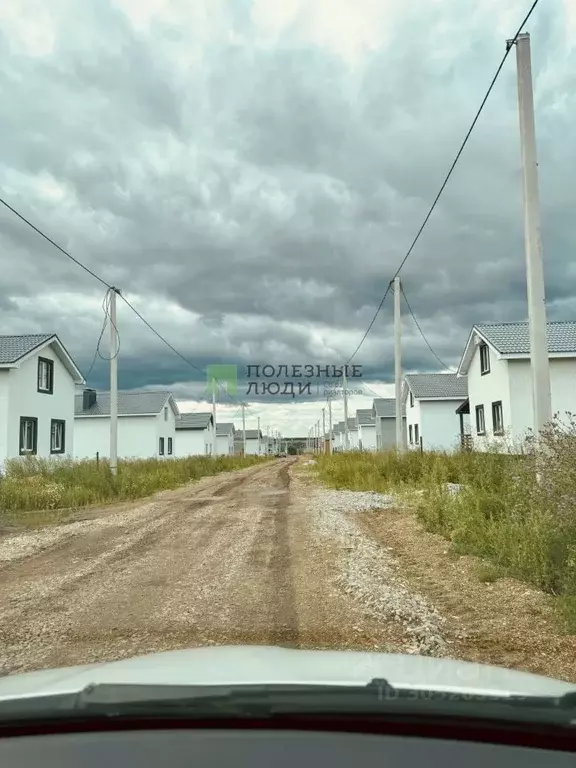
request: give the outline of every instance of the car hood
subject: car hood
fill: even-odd
[[[378,677],[396,687],[492,695],[544,695],[557,696],[576,689],[576,685],[537,675],[483,664],[420,656],[372,652],[305,650],[266,646],[212,646],[157,653],[122,660],[11,675],[0,678],[0,700],[31,696],[79,692],[89,685],[106,684],[191,685],[307,684],[360,686]]]

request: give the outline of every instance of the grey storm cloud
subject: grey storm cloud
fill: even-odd
[[[237,36],[214,35],[193,64],[179,65],[175,52],[197,43],[195,32],[168,15],[157,20],[150,35],[138,30],[111,0],[60,1],[52,8],[53,50],[32,56],[0,20],[0,185],[3,197],[103,278],[140,299],[143,314],[152,300],[174,304],[200,317],[193,333],[163,331],[171,342],[201,368],[210,361],[253,362],[337,362],[353,352],[435,195],[503,53],[506,37],[496,27],[492,3],[478,3],[474,11],[457,1],[408,3],[390,41],[367,53],[356,69],[334,52],[309,42],[295,22],[271,45],[257,45],[250,0],[227,2],[227,25]],[[511,55],[442,199],[402,273],[406,295],[436,354],[455,366],[473,322],[525,319],[526,298],[515,62]],[[548,306],[551,320],[576,317],[572,170],[576,165],[576,143],[570,131],[576,116],[576,48],[571,47],[562,5],[540,4],[531,22]],[[23,315],[18,302],[65,293],[80,299],[103,295],[102,288],[3,208],[0,212],[0,318],[10,333],[39,328],[58,331],[86,371],[90,364],[102,317],[92,309],[72,324],[68,314],[43,302]],[[159,386],[203,379],[141,326],[123,347],[121,386]],[[391,378],[391,303],[387,303],[357,358],[368,376]],[[405,327],[405,363],[411,370],[440,368],[407,316]],[[321,357],[314,329],[333,334],[339,358]],[[99,360],[93,374],[105,385],[105,364]],[[248,329],[239,319],[256,318]],[[515,25],[525,10],[519,2]]]

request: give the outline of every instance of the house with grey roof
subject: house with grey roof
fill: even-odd
[[[377,450],[382,451],[396,448],[396,402],[395,398],[374,398],[372,411],[374,416],[376,428],[376,438]],[[406,431],[405,427],[406,421],[405,406],[402,407],[404,444]]]
[[[336,423],[333,427],[333,435],[332,452],[341,452],[344,448],[344,422],[342,421]]]
[[[513,451],[519,450],[533,426],[533,409],[529,327],[527,322],[475,324],[471,331],[458,368],[458,374],[468,378],[468,409],[470,417],[473,447],[478,450],[487,450],[493,445]],[[576,321],[548,322],[547,327],[552,413],[564,420],[568,412],[576,413]]]
[[[6,460],[25,455],[35,455],[41,457],[74,456],[74,400],[76,388],[84,383],[83,376],[57,335],[52,334],[0,335],[0,471]]]
[[[376,441],[376,430],[375,415],[372,409],[358,409],[356,412],[356,421],[358,432],[358,448],[362,451],[375,451],[377,446]]]
[[[215,444],[214,423],[212,412],[194,412],[180,414],[176,421],[176,456],[180,458],[190,456],[212,455],[213,448]]]
[[[231,422],[217,422],[216,427],[216,451],[217,455],[230,455],[234,454],[234,424]]]
[[[257,429],[246,429],[246,450],[245,455],[255,455],[264,454],[266,450],[265,440],[261,430]]]
[[[454,373],[420,373],[405,375],[403,385],[403,402],[406,414],[407,436],[407,447],[414,449],[449,451],[459,447],[462,441],[461,435],[469,434],[469,420],[465,415],[456,413],[466,400],[468,393],[466,376],[459,376]]]
[[[169,458],[176,455],[176,437],[175,426],[180,414],[175,400],[169,391],[141,390],[143,391],[119,391],[117,400],[118,426],[117,450],[119,459]],[[74,422],[75,441],[74,448],[74,456],[79,459],[100,457],[108,459],[110,447],[110,392],[87,388],[75,395]]]

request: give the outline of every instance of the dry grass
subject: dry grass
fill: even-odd
[[[524,455],[516,456],[505,453],[427,453],[411,452],[399,457],[393,452],[378,454],[342,454],[318,459],[318,469],[321,479],[332,487],[392,492],[409,500],[427,530],[441,534],[452,543],[455,553],[476,555],[491,564],[497,572],[520,579],[558,598],[556,604],[569,631],[576,631],[576,422],[570,414],[567,424],[557,419],[543,432],[538,450],[533,443]],[[459,493],[450,492],[448,482],[462,485]]]
[[[154,459],[145,460],[119,461],[117,475],[113,477],[107,462],[39,459],[33,456],[7,462],[5,475],[0,481],[0,522],[5,525],[22,524],[31,526],[61,521],[65,514],[81,507],[144,497],[159,491],[172,489],[194,480],[227,471],[248,467],[267,460],[256,456],[238,457],[221,456],[217,457],[192,457],[181,459],[160,460]]]

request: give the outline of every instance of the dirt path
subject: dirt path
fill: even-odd
[[[0,539],[0,674],[109,660],[151,652],[211,644],[272,644],[314,648],[355,649],[434,654],[498,664],[576,681],[576,637],[560,636],[544,595],[517,582],[502,579],[493,584],[480,583],[474,558],[451,558],[446,541],[423,530],[411,512],[393,507],[361,511],[356,497],[320,489],[312,475],[292,460],[282,460],[205,479],[178,490],[163,492],[150,499],[84,512],[80,521],[12,534]]]
[[[307,514],[305,489],[291,482],[293,461],[286,460],[205,479],[175,491],[165,492],[149,500],[91,513],[86,520],[13,535],[0,540],[0,673],[6,673],[106,660],[155,651],[209,644],[250,643],[318,647],[351,647],[388,648],[396,632],[362,617],[352,599],[334,588],[333,577],[337,564],[326,543],[319,541]]]

